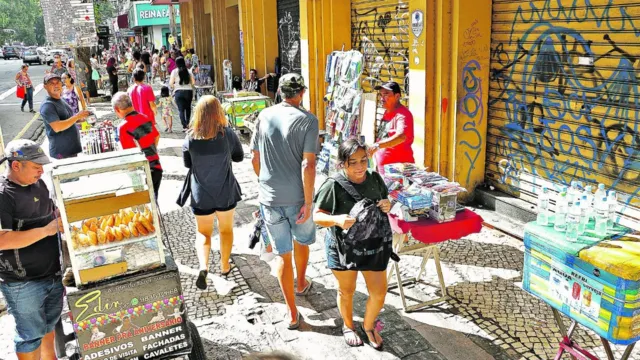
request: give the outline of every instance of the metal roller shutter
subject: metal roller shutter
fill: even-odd
[[[491,42],[491,68],[486,179],[502,190],[533,202],[542,185],[556,190],[574,180],[593,185],[600,183],[617,190],[623,206],[620,222],[636,229],[640,228],[638,211],[640,187],[640,92],[637,69],[640,64],[640,0],[552,0],[518,1],[494,0]]]
[[[301,73],[300,32],[300,11],[299,0],[277,0],[277,6],[278,26],[279,54],[282,66],[282,74],[286,74],[292,72]]]
[[[409,5],[407,0],[352,0],[351,4],[352,48],[363,53],[364,57],[362,86],[365,92],[373,92],[373,87],[387,81],[396,81],[403,87],[405,99],[408,88],[409,54]]]

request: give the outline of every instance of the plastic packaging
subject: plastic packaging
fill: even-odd
[[[554,227],[556,231],[562,232],[566,231],[567,225],[566,221],[566,217],[568,212],[568,205],[567,196],[566,192],[561,192],[558,197],[556,201],[556,207]]]
[[[586,186],[583,192],[583,198],[581,201],[581,203],[585,202],[588,209],[587,213],[589,221],[595,217],[594,198],[593,192],[593,188],[591,185],[587,185],[589,186]],[[584,197],[586,194],[586,201],[585,201]],[[584,203],[583,206],[585,205]]]
[[[578,228],[578,233],[579,235],[583,235],[585,233],[587,225],[589,221],[589,213],[590,209],[588,201],[588,196],[583,194],[580,200],[580,220]]]
[[[616,215],[618,208],[618,204],[616,191],[610,189],[607,199],[608,216],[607,225],[607,229],[611,229],[614,227],[615,221],[617,215]]]
[[[596,235],[603,237],[607,235],[608,208],[607,201],[607,197],[603,197],[598,201],[598,205],[596,209],[595,226],[595,231]]]
[[[579,228],[580,224],[581,212],[580,201],[575,201],[571,207],[569,213],[566,218],[566,237],[567,241],[573,242],[577,242],[579,234]]]
[[[568,191],[567,196],[568,204],[570,208],[571,208],[576,201],[579,201],[579,197],[581,194],[577,181],[571,181],[571,186]]]
[[[601,184],[598,185],[598,189],[596,191],[594,199],[594,206],[597,210],[599,202],[602,200],[602,199],[607,197],[607,194],[605,189],[605,185],[601,183]]]
[[[549,198],[548,189],[544,186],[541,193],[538,198],[538,206],[537,223],[542,226],[549,226]]]

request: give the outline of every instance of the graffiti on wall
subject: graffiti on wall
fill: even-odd
[[[523,175],[549,180],[558,186],[577,180],[589,184],[602,183],[630,195],[626,201],[637,206],[638,184],[640,177],[640,85],[638,81],[638,72],[640,48],[634,49],[640,35],[640,18],[634,19],[623,4],[612,0],[596,6],[589,1],[572,1],[549,0],[542,2],[517,2],[494,5],[494,18],[490,78],[491,97],[489,102],[490,140],[492,149],[488,150],[487,172],[495,174],[492,178],[508,190],[519,192]]]
[[[282,68],[282,73],[285,74],[291,72],[301,73],[300,63],[299,59],[300,55],[300,27],[299,20],[294,21],[294,19],[290,11],[286,11],[283,16],[279,19],[278,32],[280,44]]]
[[[469,162],[462,167],[469,167],[466,176],[463,180],[465,185],[469,185],[472,170],[476,169],[476,164],[481,153],[483,141],[483,137],[477,127],[482,124],[485,111],[484,112],[482,79],[476,74],[482,70],[480,63],[476,60],[470,60],[464,67],[462,73],[462,83],[464,94],[459,103],[458,108],[461,114],[466,115],[467,120],[463,125],[463,133],[459,145],[465,148],[464,153],[465,157]]]
[[[380,0],[376,2],[366,1],[364,6],[360,6],[354,1],[352,8],[352,47],[364,54],[363,65],[363,84],[370,90],[381,83],[388,81],[395,81],[404,86],[405,95],[408,90],[409,79],[408,75],[409,69],[409,6],[406,0],[391,1],[387,0]]]

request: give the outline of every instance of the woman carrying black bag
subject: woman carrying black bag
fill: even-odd
[[[341,144],[338,150],[338,165],[343,171],[332,178],[327,179],[316,195],[315,200],[316,207],[313,216],[315,223],[327,229],[325,243],[328,266],[332,271],[338,282],[337,304],[344,322],[343,335],[346,343],[350,346],[360,346],[363,342],[356,332],[353,320],[353,297],[355,292],[357,276],[359,271],[364,275],[369,295],[362,327],[366,334],[370,345],[377,350],[381,350],[383,341],[379,333],[377,318],[384,304],[387,291],[386,270],[391,252],[391,229],[385,214],[389,212],[391,205],[388,199],[388,191],[381,176],[377,172],[367,170],[369,160],[366,146],[356,139],[349,139]],[[375,217],[381,226],[368,232],[375,237],[382,233],[382,237],[373,239],[378,244],[363,254],[352,247],[349,239],[352,234],[346,231],[358,224],[353,210],[361,209],[369,203],[369,220]],[[379,249],[381,251],[367,258],[366,254],[373,253]]]

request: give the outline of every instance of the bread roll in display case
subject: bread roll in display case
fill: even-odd
[[[138,148],[56,161],[52,168],[53,185],[64,228],[66,241],[77,286],[163,266],[165,260],[157,209],[148,161]]]

